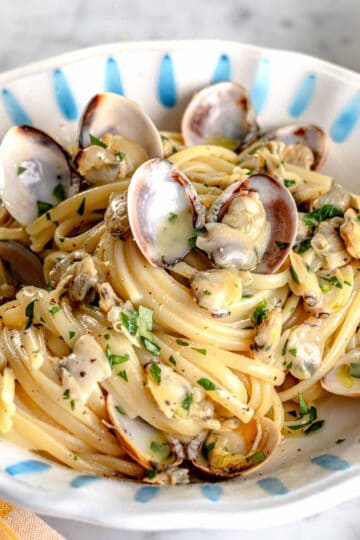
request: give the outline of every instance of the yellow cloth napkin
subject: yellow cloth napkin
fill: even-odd
[[[0,540],[65,540],[64,537],[59,534],[51,528],[37,516],[28,510],[17,507],[0,500]]]

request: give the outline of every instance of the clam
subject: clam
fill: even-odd
[[[274,272],[280,267],[286,258],[295,240],[297,228],[297,209],[294,201],[288,190],[274,178],[263,174],[255,174],[244,180],[240,179],[229,186],[211,206],[208,213],[206,228],[208,234],[204,236],[198,236],[196,243],[197,247],[207,252],[217,266],[224,268],[235,267],[241,270],[249,270],[256,269],[256,272],[265,274]]]
[[[65,150],[54,140],[42,131],[29,126],[22,125],[10,128],[3,139],[0,148],[0,193],[3,203],[10,214],[24,226],[30,223],[69,195],[70,187],[72,183],[72,174],[69,162],[69,157]]]
[[[114,93],[102,93],[94,96],[87,105],[80,122],[79,144],[80,148],[85,148],[91,145],[91,137],[101,138],[107,134],[118,135],[137,144],[143,148],[149,158],[163,157],[163,147],[160,135],[152,121],[146,113],[142,110],[138,104],[129,99]]]
[[[237,83],[231,82],[222,82],[204,88],[193,97],[185,110],[182,120],[182,134],[186,145],[190,146],[202,144],[218,144],[234,149],[238,147],[249,137],[254,137],[258,130],[256,119],[256,114],[247,91],[244,87]]]
[[[240,273],[235,269],[230,268],[226,269],[213,269],[202,271],[196,271],[191,278],[191,289],[196,300],[199,306],[210,311],[214,317],[222,317],[230,314],[232,304],[240,302],[242,297],[242,283]]]
[[[42,264],[38,257],[28,249],[22,245],[14,241],[0,241],[0,261],[4,264],[7,280],[17,288],[24,286],[31,285],[42,288],[45,287]]]
[[[195,467],[210,475],[227,478],[251,473],[266,463],[274,453],[280,441],[281,437],[279,430],[273,421],[267,418],[259,420],[254,419],[247,424],[241,424],[235,429],[224,427],[216,432],[210,432],[203,441],[200,437],[196,448],[192,445],[189,457]]]
[[[172,266],[185,257],[191,248],[189,241],[194,229],[198,229],[204,227],[204,209],[198,197],[195,189],[187,177],[168,161],[159,159],[151,159],[137,169],[130,182],[128,193],[128,215],[131,231],[138,246],[146,259],[154,265],[163,267]]]
[[[307,124],[299,125],[293,124],[284,126],[268,131],[260,136],[259,142],[274,140],[280,141],[286,144],[288,148],[285,151],[284,160],[297,165],[308,167],[314,170],[320,169],[327,157],[329,146],[329,138],[321,128],[313,124]],[[300,146],[310,148],[312,155],[310,157],[308,152],[301,149]]]
[[[312,377],[317,370],[321,366],[323,351],[323,337],[321,333],[319,320],[311,317],[301,324],[292,328],[281,352],[281,356],[283,365],[295,377],[300,380],[306,380]]]
[[[325,375],[321,381],[322,388],[331,393],[348,397],[359,398],[360,396],[360,349],[356,348],[340,357],[332,369]]]
[[[181,464],[183,458],[182,451],[182,445],[177,441],[169,441],[165,435],[140,418],[131,418],[113,396],[109,394],[107,398],[107,408],[108,414],[121,445],[128,454],[138,463],[146,469],[151,469],[155,468],[159,470],[172,466]]]

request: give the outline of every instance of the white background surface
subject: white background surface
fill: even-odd
[[[262,0],[0,0],[0,71],[73,49],[102,43],[125,40],[193,38],[221,38],[254,43],[260,45],[296,50],[314,55],[360,71],[360,0]],[[210,534],[212,540],[264,540],[302,540],[306,538],[321,540],[360,540],[360,499],[342,505],[334,509],[299,522],[295,524],[263,531],[210,533],[197,531],[146,533],[107,530],[70,521],[46,518],[48,522],[68,540],[169,540],[208,540]]]

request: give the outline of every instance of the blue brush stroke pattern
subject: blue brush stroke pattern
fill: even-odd
[[[263,490],[272,495],[284,495],[288,494],[288,490],[281,480],[275,477],[268,477],[257,481],[257,483]]]
[[[5,472],[13,476],[18,476],[28,474],[37,474],[45,472],[51,469],[51,465],[47,463],[37,460],[25,460],[9,466],[5,468]]]
[[[259,62],[255,76],[250,93],[256,112],[259,113],[261,112],[266,102],[268,95],[270,84],[270,62],[267,58],[262,58]]]
[[[231,64],[229,56],[226,54],[221,54],[211,80],[211,85],[220,82],[227,81],[231,81]]]
[[[104,85],[105,91],[110,92],[116,93],[121,95],[125,95],[124,89],[123,87],[122,80],[119,67],[117,61],[113,57],[109,57],[106,61],[105,72],[105,83]]]
[[[222,487],[216,484],[206,484],[201,486],[201,490],[203,495],[209,500],[213,502],[215,502],[219,500],[220,499],[223,492]]]
[[[171,57],[169,54],[165,54],[161,62],[158,78],[157,90],[158,98],[161,104],[166,107],[170,108],[175,106],[177,101],[177,94],[173,62]]]
[[[330,131],[330,135],[333,141],[339,143],[343,143],[351,134],[354,129],[360,118],[360,91],[358,91],[343,108],[335,119],[331,127]]]
[[[85,486],[96,481],[100,480],[100,477],[91,475],[81,475],[74,477],[70,482],[70,486],[74,488],[80,488]]]
[[[290,104],[289,109],[289,113],[291,116],[296,118],[302,115],[308,107],[312,100],[315,92],[316,82],[316,78],[315,74],[309,73],[302,80]]]
[[[57,103],[60,110],[63,116],[68,120],[76,120],[78,117],[78,108],[74,98],[73,94],[66,77],[62,70],[56,68],[53,73],[53,78],[54,90]]]
[[[150,486],[146,486],[137,490],[135,494],[134,499],[138,502],[142,503],[146,503],[150,501],[152,499],[159,493],[160,489],[159,487]]]
[[[349,463],[342,458],[338,456],[329,454],[324,454],[311,459],[311,462],[319,466],[324,469],[334,471],[342,471],[350,468],[351,467],[350,463]]]
[[[5,88],[1,91],[2,100],[8,115],[14,124],[19,125],[24,124],[28,125],[32,125],[31,119],[26,112],[13,93],[9,89]]]

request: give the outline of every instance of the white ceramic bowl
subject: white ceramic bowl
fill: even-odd
[[[114,44],[78,51],[5,73],[0,76],[0,136],[14,123],[30,123],[46,131],[62,142],[69,143],[75,139],[77,120],[88,99],[97,92],[107,90],[123,93],[139,102],[161,128],[176,129],[185,105],[194,91],[212,82],[230,79],[239,81],[249,88],[263,127],[294,121],[316,122],[331,134],[330,154],[325,169],[340,182],[359,192],[360,75],[311,57],[289,52],[264,49],[238,43],[215,41],[188,41],[183,42],[154,42]],[[192,528],[242,528],[263,527],[288,522],[319,511],[360,494],[360,400],[345,400],[333,397],[319,409],[319,417],[325,419],[325,428],[310,436],[285,441],[275,458],[260,474],[219,484],[202,484],[172,487],[143,487],[131,482],[90,477],[73,472],[4,441],[0,442],[0,491],[2,496],[41,513],[91,522],[107,526],[148,530]],[[338,439],[346,439],[340,444],[335,444]]]

